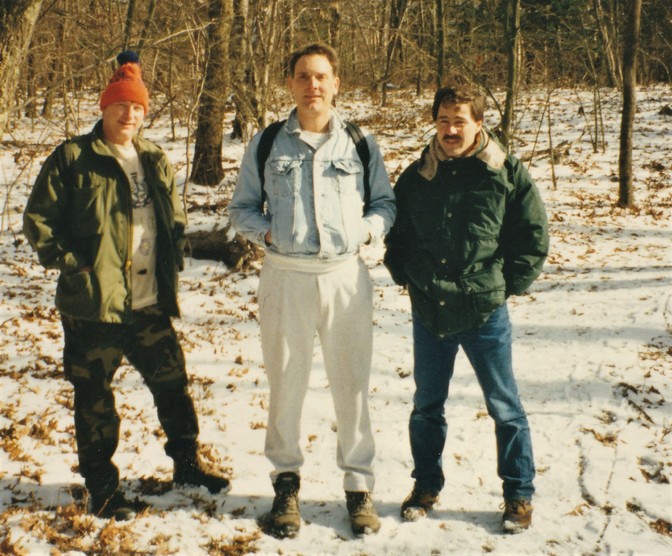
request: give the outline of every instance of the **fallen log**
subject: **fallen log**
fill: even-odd
[[[229,224],[223,228],[209,231],[199,231],[187,233],[187,243],[185,249],[185,254],[196,259],[212,260],[222,262],[231,270],[238,270],[245,271],[249,270],[252,263],[259,260],[263,257],[263,249],[249,241],[239,234],[232,231]]]

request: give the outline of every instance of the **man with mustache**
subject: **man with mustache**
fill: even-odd
[[[368,269],[358,254],[361,246],[385,235],[395,218],[394,197],[379,150],[372,136],[365,137],[370,157],[366,169],[345,123],[333,107],[332,102],[339,89],[338,58],[333,48],[316,43],[293,52],[288,63],[288,87],[297,105],[277,133],[262,168],[259,161],[263,133],[257,134],[246,150],[228,214],[235,229],[250,240],[266,247],[258,294],[262,353],[271,391],[265,452],[274,467],[270,477],[276,494],[271,511],[260,520],[264,531],[279,538],[296,536],[301,523],[298,499],[301,467],[304,461],[300,446],[300,419],[311,371],[315,334],[319,336],[337,421],[337,464],[344,473],[343,484],[352,531],[357,535],[376,532],[381,525],[370,496],[374,481],[373,470],[374,446],[367,401],[372,352],[372,284]],[[370,195],[366,194],[365,182],[367,171]]]
[[[395,186],[398,212],[396,222],[386,238],[385,262],[395,282],[409,289],[413,320],[415,396],[409,424],[411,449],[414,462],[414,487],[400,508],[403,520],[416,521],[432,509],[445,482],[441,459],[448,431],[444,410],[458,348],[462,347],[474,370],[482,390],[489,415],[494,420],[498,459],[497,472],[503,483],[504,509],[502,528],[511,533],[526,529],[531,525],[534,466],[529,425],[519,397],[512,366],[511,326],[505,301],[509,296],[523,294],[540,273],[549,248],[546,212],[537,189],[521,162],[507,153],[483,126],[485,97],[464,87],[444,87],[436,93],[431,111],[437,132],[418,160],[405,169]]]

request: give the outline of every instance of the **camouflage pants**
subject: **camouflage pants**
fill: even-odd
[[[90,492],[98,494],[111,494],[119,486],[119,471],[112,459],[118,445],[120,422],[111,385],[115,372],[121,364],[123,356],[138,370],[153,396],[160,422],[167,436],[166,453],[175,459],[191,453],[195,454],[198,425],[193,403],[189,394],[184,355],[169,317],[154,306],[133,313],[131,321],[125,324],[97,323],[62,316],[65,341],[64,352],[64,367],[66,378],[74,385],[74,407],[76,438],[80,471]]]

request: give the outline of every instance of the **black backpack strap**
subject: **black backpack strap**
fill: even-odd
[[[370,169],[369,171],[370,154],[367,141],[358,125],[352,122],[348,121],[346,123],[346,130],[355,144],[357,152],[364,169],[364,213],[367,213],[370,203],[371,196],[370,185]]]
[[[270,154],[275,137],[286,120],[282,120],[271,123],[263,130],[258,147],[256,155],[257,166],[261,187],[261,208],[263,213],[263,208],[266,198],[264,187],[265,179],[265,164]]]

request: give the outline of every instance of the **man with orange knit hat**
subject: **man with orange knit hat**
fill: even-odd
[[[119,66],[100,99],[102,118],[90,133],[63,142],[47,159],[35,183],[24,213],[24,232],[43,266],[60,270],[55,301],[61,315],[64,334],[64,374],[74,387],[74,410],[79,469],[90,495],[92,514],[124,521],[133,517],[136,504],[127,500],[119,488],[119,470],[112,460],[119,441],[119,424],[111,384],[124,356],[138,370],[152,394],[160,422],[167,437],[164,450],[174,461],[174,484],[205,486],[211,492],[229,491],[229,480],[204,470],[197,454],[198,421],[188,389],[185,359],[170,317],[178,317],[177,278],[183,264],[185,218],[170,163],[159,147],[137,135],[148,109],[149,99],[136,54],[129,51],[118,55]]]

